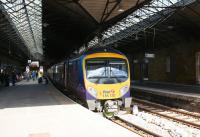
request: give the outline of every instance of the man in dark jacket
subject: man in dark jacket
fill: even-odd
[[[14,86],[15,86],[16,78],[16,74],[14,70],[11,74],[12,84]]]
[[[8,72],[6,72],[4,74],[4,78],[6,88],[8,85],[9,87],[9,77]]]

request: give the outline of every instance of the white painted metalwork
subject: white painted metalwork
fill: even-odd
[[[195,0],[152,0],[150,3],[146,4],[141,8],[136,10],[136,11],[129,15],[125,18],[120,21],[113,26],[109,28],[105,31],[102,34],[102,38],[95,37],[95,38],[90,41],[87,45],[88,49],[91,47],[98,46],[105,46],[113,44],[118,41],[122,39],[130,36],[151,27],[157,23],[167,18],[174,13],[175,10],[179,8],[184,7],[189,4],[193,2],[195,2]]]
[[[12,21],[16,27],[19,33],[23,39],[25,43],[25,44],[30,51],[31,55],[35,57],[35,58],[39,58],[38,55],[43,55],[42,40],[42,7],[41,0],[0,0],[0,4],[4,6],[5,11],[7,12],[10,17]]]

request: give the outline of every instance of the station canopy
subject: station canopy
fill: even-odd
[[[119,21],[115,24],[102,32],[99,36],[96,36],[90,41],[85,45],[80,48],[79,51],[80,52],[84,51],[92,47],[99,46],[113,46],[117,47],[119,41],[130,37],[135,36],[130,39],[133,39],[138,38],[139,33],[154,27],[155,26],[160,23],[163,22],[168,19],[175,14],[178,10],[186,8],[190,8],[189,5],[193,4],[197,0],[153,0],[148,3],[144,4],[141,8],[136,9],[136,10],[126,17]],[[195,15],[198,15],[198,11],[197,10]],[[192,8],[190,9],[194,12],[195,12]],[[126,43],[126,41],[123,42]]]
[[[127,10],[139,5],[139,4],[144,2],[146,0],[80,0],[78,1],[92,17],[94,17],[95,20],[100,23],[105,22],[111,19]]]
[[[42,40],[42,9],[41,0],[0,0],[1,10],[3,10],[4,14],[6,14],[8,19],[10,19],[10,23],[15,30],[18,35],[18,38],[21,38],[21,43],[19,44],[24,44],[28,50],[28,56],[32,56],[36,59],[41,59],[42,55],[43,55]],[[7,35],[11,35],[9,32]]]
[[[97,35],[108,27],[111,26],[118,21],[122,19],[140,7],[141,7],[146,3],[150,2],[152,0],[49,0],[47,1],[43,1],[43,37],[44,41],[43,41],[45,55],[49,58],[53,59],[61,57],[68,57],[70,53],[78,50],[82,45],[86,43],[93,38],[93,36]]]
[[[44,57],[48,60],[48,63],[55,63],[65,58],[69,57],[71,53],[79,54],[84,51],[88,50],[92,47],[105,46],[112,46],[117,47],[135,42],[141,40],[138,44],[144,45],[144,41],[147,41],[145,37],[150,34],[155,39],[155,33],[160,32],[156,37],[159,37],[168,34],[166,37],[173,37],[174,41],[180,35],[176,32],[180,30],[190,31],[192,26],[199,27],[199,20],[200,15],[199,10],[200,8],[198,0],[0,0],[1,14],[3,13],[7,20],[0,20],[0,29],[7,33],[9,41],[13,43],[17,43],[24,53],[37,59]],[[173,27],[177,24],[185,24],[184,29],[180,26],[172,33],[168,30],[173,30]],[[169,22],[167,21],[176,22],[170,26]],[[160,25],[166,23],[165,27]],[[163,38],[159,38],[161,42]],[[191,27],[187,29],[188,25]],[[5,30],[6,28],[9,32]]]

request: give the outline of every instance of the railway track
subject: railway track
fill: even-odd
[[[111,119],[111,121],[131,131],[143,137],[161,137],[160,135],[150,131],[142,127],[129,122],[122,119],[116,116],[115,119]]]
[[[191,127],[193,127],[199,129],[200,129],[200,114],[176,109],[165,106],[158,104],[147,101],[142,100],[134,98],[133,100],[136,105],[138,105],[139,109],[159,116],[164,117],[171,120],[182,123]]]

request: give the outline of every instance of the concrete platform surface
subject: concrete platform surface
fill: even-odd
[[[132,82],[132,84],[131,88],[137,90],[141,90],[143,92],[149,92],[160,95],[167,96],[175,98],[186,99],[200,99],[200,86],[194,85],[186,85],[174,84],[164,83],[146,82],[141,83],[137,82]]]
[[[50,84],[49,85],[39,84],[35,82],[29,81],[31,82],[22,81],[15,86],[7,87],[0,90],[0,137],[137,137],[138,135],[120,126],[115,124],[108,120],[102,117],[97,114],[90,111],[69,99],[61,93]]]

